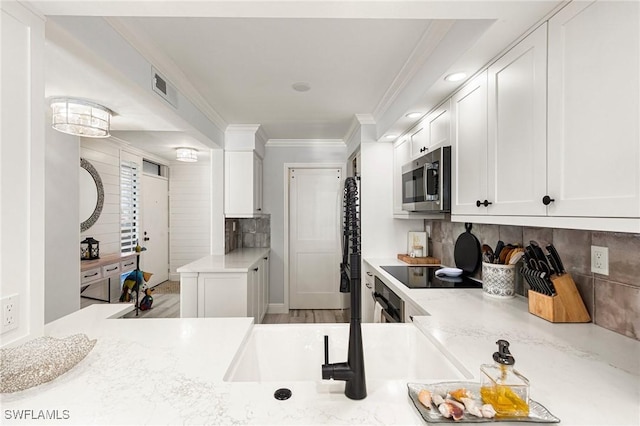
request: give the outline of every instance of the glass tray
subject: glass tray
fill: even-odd
[[[419,392],[424,389],[443,395],[450,391],[461,388],[466,388],[479,399],[480,391],[480,384],[472,382],[456,382],[454,381],[429,384],[411,383],[407,384],[409,396],[417,410],[425,421],[429,423],[475,423],[498,422],[523,422],[546,423],[559,423],[560,419],[551,414],[546,408],[539,403],[533,400],[529,399],[529,416],[525,417],[491,418],[481,418],[468,414],[465,409],[464,417],[457,421],[450,418],[444,418],[435,406],[428,410],[419,402],[418,397]]]

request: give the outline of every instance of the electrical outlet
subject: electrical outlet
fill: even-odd
[[[17,328],[18,327],[19,311],[19,294],[13,294],[15,295],[8,296],[1,299],[2,319],[0,335],[1,334]]]
[[[608,247],[591,246],[591,271],[603,275],[609,275]]]

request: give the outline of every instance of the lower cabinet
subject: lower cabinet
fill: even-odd
[[[361,293],[361,321],[364,323],[370,323],[374,322],[374,307],[375,303],[373,298],[374,286],[374,274],[365,267],[364,279],[362,280]]]
[[[421,316],[425,315],[425,312],[417,306],[410,302],[406,301],[405,300],[404,311],[404,322],[407,323],[413,322],[414,315],[415,316]]]
[[[261,323],[267,310],[268,305],[269,285],[268,257],[264,257],[251,266],[247,272],[213,272],[182,274],[181,279],[181,318],[194,317],[202,318],[213,317],[253,317],[256,323]]]

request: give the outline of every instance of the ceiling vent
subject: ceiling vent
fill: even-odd
[[[175,108],[178,108],[177,101],[177,91],[175,87],[169,83],[167,81],[156,69],[152,67],[152,85],[153,91],[161,97]]]

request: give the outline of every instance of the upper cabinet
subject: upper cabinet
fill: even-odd
[[[263,156],[265,152],[265,138],[261,136],[258,125],[233,125],[228,127],[225,133],[225,182],[224,186],[225,212],[226,217],[240,218],[255,217],[263,214]]]
[[[554,216],[627,217],[640,218],[640,135],[639,131],[640,59],[639,2],[573,2],[551,18],[549,25],[548,180],[548,196],[554,200],[548,205],[549,214]]]
[[[225,215],[228,217],[240,218],[245,217],[254,217],[262,214],[262,159],[253,151],[246,152],[242,151],[227,151],[225,154]]]
[[[614,231],[640,232],[640,74],[640,2],[572,2],[531,33],[451,97],[451,140],[454,168],[452,179],[452,220],[490,223],[575,228]]]
[[[411,159],[416,158],[427,153],[431,147],[448,143],[450,139],[450,101],[448,98],[444,103],[440,105],[430,113],[408,132],[411,150]]]

